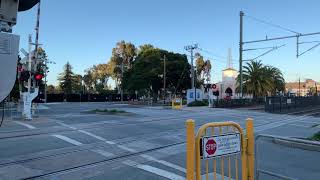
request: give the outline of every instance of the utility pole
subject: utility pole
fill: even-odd
[[[239,97],[243,98],[243,73],[242,69],[243,65],[243,55],[242,57],[243,49],[243,18],[244,14],[243,11],[240,11],[240,34],[239,51],[239,63],[240,79],[240,92],[241,96]]]
[[[28,92],[31,93],[31,82],[32,84],[31,79],[32,75],[31,77],[32,67],[32,49],[31,51],[32,45],[32,38],[30,34],[29,36],[29,48],[28,46],[29,50],[28,48],[29,53],[28,58],[28,69],[29,73],[28,86]]]
[[[189,45],[185,47],[185,50],[189,51],[191,54],[191,88],[195,90],[194,91],[195,95],[194,93],[195,100],[196,102],[196,93],[195,78],[195,74],[194,65],[193,61],[194,61],[193,51],[196,49],[198,49],[198,44],[193,44],[195,45]]]
[[[37,20],[35,29],[36,31],[35,45],[34,56],[35,57],[34,62],[35,60],[34,65],[34,71],[38,70],[37,69],[38,61],[39,60],[38,57],[39,40],[39,36],[40,20],[40,14],[41,0],[39,0],[38,4],[37,13]],[[33,83],[33,88],[36,88],[37,83]]]
[[[163,73],[164,83],[164,88],[163,86],[164,90],[164,94],[162,95],[164,95],[163,99],[163,103],[165,104],[166,96],[166,57],[165,54],[163,59],[164,63],[164,73],[163,71],[164,75]]]

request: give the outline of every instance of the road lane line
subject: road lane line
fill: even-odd
[[[56,134],[55,135],[51,135],[53,136],[60,139],[65,141],[74,145],[79,146],[84,145],[80,142],[65,136]]]
[[[115,155],[113,154],[108,152],[101,149],[96,149],[92,150],[92,151],[106,157],[110,157]]]
[[[103,141],[108,144],[113,145],[117,143],[110,141],[109,141],[104,138],[100,136],[98,136],[87,131],[83,130],[78,130],[78,132],[80,132],[92,137],[93,137],[99,140]]]
[[[30,129],[35,129],[37,128],[33,126],[26,123],[21,122],[17,121],[12,121],[18,124],[26,127]]]
[[[151,156],[143,154],[141,154],[140,157],[142,157],[148,160],[149,161],[153,161],[164,165],[180,171],[186,173],[186,169],[177,165],[163,160],[159,160]],[[135,150],[122,145],[118,145],[118,147],[122,149],[133,153],[138,152]]]
[[[287,124],[290,126],[300,127],[301,129],[301,127],[304,128],[311,128],[311,126],[308,126],[296,124]]]
[[[95,135],[87,131],[83,130],[78,130],[78,131],[87,135],[95,138],[102,141],[106,141],[106,139],[102,137]]]
[[[173,180],[185,180],[185,177],[180,176],[174,173],[161,169],[154,167],[149,165],[139,164],[133,161],[129,160],[125,161],[123,163],[129,166],[138,168],[145,171],[155,174],[159,176],[167,178]]]
[[[56,122],[59,124],[65,127],[67,127],[74,130],[78,130],[77,131],[90,136],[102,141],[103,141],[108,144],[112,145],[116,144],[115,142],[106,140],[105,138],[98,136],[87,131],[78,129],[74,127],[67,124],[60,122]]]
[[[128,151],[132,153],[136,153],[138,151],[135,150],[122,145],[118,145],[117,147],[119,147],[121,149]]]
[[[67,127],[74,130],[76,130],[78,129],[74,127],[64,123],[57,121],[56,123],[60,124],[62,126]]]
[[[153,157],[148,155],[143,154],[141,155],[140,156],[150,161],[153,161],[164,165],[180,171],[186,173],[186,169],[182,167],[177,165],[163,160],[159,160]]]

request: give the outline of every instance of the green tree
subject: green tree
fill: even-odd
[[[77,83],[77,80],[75,74],[73,73],[71,64],[68,61],[67,63],[64,67],[64,71],[63,72],[59,74],[58,81],[59,81],[59,85],[61,89],[65,94],[69,94],[73,93],[73,88],[75,87],[75,83]]]
[[[101,64],[95,65],[85,71],[85,74],[83,78],[86,88],[91,92],[96,92],[100,94],[105,93],[107,89],[108,90],[109,90],[108,83],[109,80],[112,75],[112,73],[110,67],[110,63],[106,64]]]
[[[82,80],[83,79],[81,75],[77,74],[74,76],[74,80],[72,84],[72,89],[73,93],[81,94],[83,93]]]
[[[149,93],[156,99],[159,92],[163,86],[163,67],[164,63],[163,59],[166,55],[166,82],[167,90],[174,92],[181,92],[181,90],[190,87],[190,79],[189,75],[190,71],[190,67],[188,63],[187,58],[185,55],[173,53],[150,46],[141,46],[144,48],[139,50],[139,53],[134,62],[132,68],[127,71],[124,76],[124,87],[133,94],[137,90],[140,92]]]
[[[117,43],[115,48],[112,49],[112,56],[110,62],[108,63],[110,67],[112,72],[111,77],[115,80],[117,87],[120,87],[121,85],[121,66],[123,62],[123,71],[125,72],[132,67],[132,64],[137,54],[137,50],[135,46],[131,43],[129,42],[121,41]]]
[[[47,88],[47,93],[50,94],[56,94],[57,92],[56,87],[53,85],[48,85]]]
[[[254,98],[259,97],[266,96],[269,94],[275,95],[277,91],[283,91],[285,88],[285,82],[283,76],[281,72],[278,68],[271,66],[266,66],[261,63],[261,61],[250,61],[252,62],[245,64],[247,65],[243,67],[243,91],[248,94],[252,94]],[[240,82],[240,74],[237,79],[238,81],[238,85]],[[239,88],[236,90],[239,91]]]
[[[197,86],[202,85],[205,83],[206,80],[207,84],[210,80],[211,73],[211,68],[212,68],[210,60],[204,60],[204,58],[200,53],[196,53],[195,55],[196,61],[196,70],[197,82]]]
[[[46,63],[47,62],[49,61],[48,57],[45,50],[43,48],[39,47],[37,51],[38,55],[37,71],[37,73],[43,74],[45,76],[47,74],[46,71],[49,72],[48,69],[49,71],[49,69]],[[44,79],[43,79],[39,81],[38,80],[37,84],[39,88],[39,92],[43,92],[44,94],[45,86],[44,88],[45,84]]]
[[[270,92],[271,95],[276,95],[278,91],[279,92],[284,92],[285,90],[285,81],[282,72],[278,68],[271,66],[267,66],[265,67],[266,75],[271,77],[272,86]]]
[[[92,68],[88,68],[90,69],[85,70],[85,76],[84,74],[83,79],[86,90],[89,94],[93,92],[95,83],[95,81],[93,77],[93,75]]]

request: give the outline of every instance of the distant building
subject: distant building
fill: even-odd
[[[319,94],[320,88],[320,83],[317,82],[311,79],[306,79],[305,82],[292,82],[286,83],[285,88],[286,88],[286,92],[290,95],[295,96],[313,96],[316,91],[318,95]]]
[[[222,71],[222,81],[218,83],[217,84],[220,92],[219,94],[219,98],[222,99],[232,99],[237,98],[235,91],[236,91],[236,79],[238,75],[238,71],[233,68],[232,62],[231,49],[229,49],[228,56],[228,61],[227,68]]]

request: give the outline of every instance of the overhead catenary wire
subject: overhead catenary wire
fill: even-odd
[[[197,49],[199,50],[206,53],[219,58],[223,59],[228,60],[228,57],[222,56],[207,50],[200,48]],[[236,61],[238,60],[232,59],[230,60],[235,61]],[[216,58],[212,58],[215,60],[216,60]]]
[[[302,34],[298,32],[285,27],[281,26],[277,24],[272,23],[258,18],[251,16],[245,14],[244,16],[255,21],[271,26],[276,28],[281,29],[285,31],[290,32],[296,34]]]

